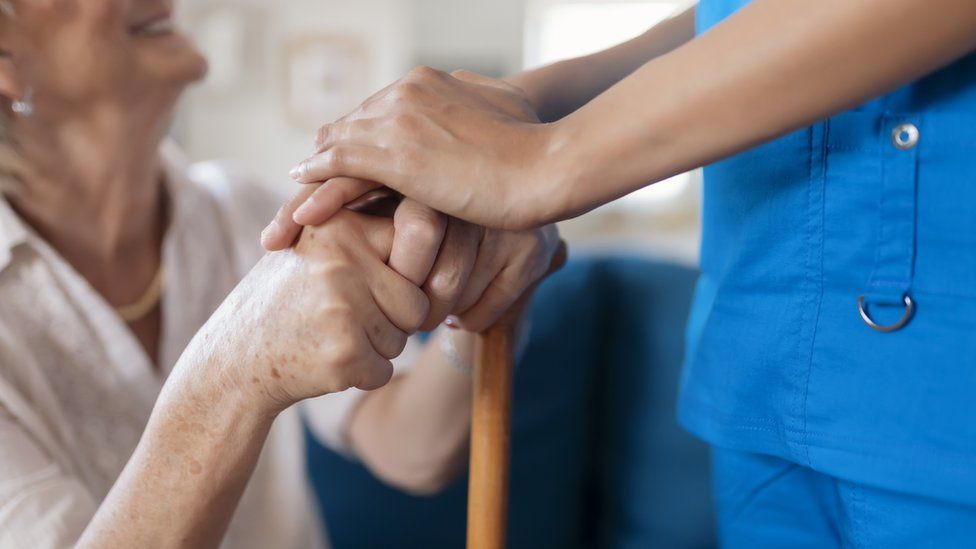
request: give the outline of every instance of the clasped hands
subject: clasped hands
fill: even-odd
[[[278,253],[268,254],[227,300],[208,325],[222,325],[222,317],[233,315],[239,328],[229,336],[203,337],[225,364],[259,364],[240,378],[276,411],[305,399],[350,388],[375,389],[388,382],[392,374],[391,359],[401,354],[409,334],[434,328],[447,319],[448,326],[475,332],[489,328],[527,289],[546,275],[561,241],[554,225],[512,230],[485,227],[442,213],[427,203],[445,206],[433,194],[412,198],[408,188],[392,219],[355,213],[343,207],[368,191],[397,180],[419,185],[443,174],[397,170],[388,165],[366,180],[358,170],[321,172],[320,157],[336,158],[336,147],[346,147],[335,125],[351,124],[389,128],[374,135],[376,149],[393,153],[411,139],[403,130],[427,123],[402,114],[424,108],[456,119],[465,113],[529,127],[539,121],[518,88],[469,73],[442,74],[424,70],[420,76],[436,78],[436,88],[418,84],[416,72],[373,97],[347,117],[322,129],[317,136],[317,155],[304,162],[299,180],[308,184],[284,207],[261,237],[265,247]],[[444,133],[444,143],[432,143],[428,151],[436,160],[464,170],[454,181],[459,194],[482,183],[484,159],[470,158]],[[382,116],[394,117],[395,125],[375,121]],[[486,211],[496,209],[487,198],[480,198]],[[361,138],[348,134],[351,142],[366,148]]]

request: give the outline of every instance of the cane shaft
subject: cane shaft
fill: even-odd
[[[505,544],[507,519],[513,365],[514,327],[502,322],[478,337],[474,377],[471,443],[468,518],[468,549],[502,549]]]
[[[467,549],[503,549],[506,544],[508,504],[513,379],[514,375],[514,349],[519,320],[534,289],[533,285],[495,324],[477,338],[473,387],[469,482]],[[563,266],[567,258],[566,244],[561,242],[549,269],[549,275]]]

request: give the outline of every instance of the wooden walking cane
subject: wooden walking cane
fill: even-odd
[[[467,531],[467,549],[502,549],[505,545],[507,520],[513,368],[513,355],[520,313],[530,299],[533,287],[493,326],[479,336],[476,343],[472,410]],[[561,268],[566,263],[567,253],[565,243],[561,243],[552,263],[549,274]]]
[[[477,338],[474,372],[470,454],[467,549],[502,549],[505,543],[507,519],[513,365],[513,354],[520,314],[532,296],[533,285],[497,323]],[[401,195],[385,187],[370,192],[347,205],[347,208],[367,214],[391,217],[395,211]],[[563,266],[567,258],[567,247],[562,241],[550,265],[549,275]]]

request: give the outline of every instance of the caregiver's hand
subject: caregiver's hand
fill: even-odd
[[[421,288],[431,302],[428,314],[420,329],[430,331],[452,314],[451,324],[473,332],[480,332],[491,326],[527,289],[545,274],[559,245],[559,233],[554,224],[524,231],[509,231],[483,228],[455,218],[449,218],[410,199],[405,199],[394,213],[394,240],[388,266]],[[307,197],[307,190],[282,209],[293,208],[293,203]]]
[[[425,290],[431,302],[430,315],[422,328],[430,330],[451,314],[459,316],[458,325],[472,331],[480,331],[491,325],[548,267],[558,242],[558,233],[553,226],[516,233],[483,228],[445,215],[413,199],[405,198],[396,210],[394,217],[395,235],[389,266]],[[281,209],[262,236],[262,243],[270,250],[283,249],[291,244],[302,225],[317,225],[326,221],[348,204],[380,185],[369,181],[339,176],[319,185],[308,185]],[[520,90],[506,83],[466,71],[456,71],[449,77],[468,85],[467,89],[498,111],[525,123],[537,123],[538,119]],[[364,105],[380,101],[388,89],[367,100]],[[318,135],[317,148],[328,131],[326,125]],[[354,118],[367,110],[362,107],[346,118]]]
[[[328,182],[312,194],[311,202],[294,215],[302,223],[326,217],[370,188],[369,180],[382,183],[434,209],[476,224],[497,228],[524,229],[545,224],[547,212],[558,211],[547,186],[546,159],[552,145],[549,126],[540,124],[524,92],[508,83],[464,72],[451,75],[424,67],[415,69],[402,79],[366,101],[351,114],[319,130],[316,153],[299,164],[291,174],[302,183]]]

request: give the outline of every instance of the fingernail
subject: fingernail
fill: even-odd
[[[299,165],[292,168],[289,173],[289,176],[296,181],[300,179],[302,171],[301,166],[302,165]]]
[[[261,239],[262,243],[267,243],[267,242],[280,236],[281,230],[280,226],[277,220],[273,220],[262,232],[261,235]]]
[[[460,329],[460,324],[459,319],[455,316],[452,315],[447,317],[444,321],[445,326],[451,329]]]
[[[300,220],[304,217],[311,211],[311,206],[309,202],[304,202],[300,207],[296,209],[292,216],[294,222],[300,225],[304,225],[304,223]]]

